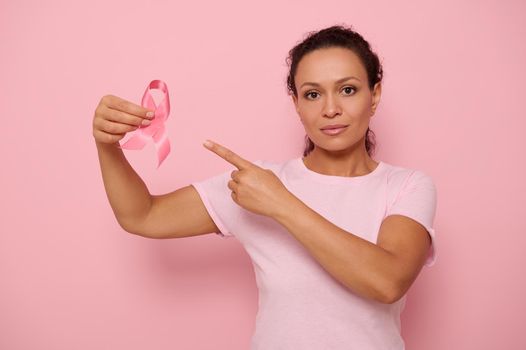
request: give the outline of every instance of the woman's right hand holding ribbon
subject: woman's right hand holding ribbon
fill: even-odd
[[[93,136],[97,143],[112,144],[117,144],[121,139],[125,137],[126,133],[135,130],[142,125],[149,125],[154,117],[154,111],[141,106],[113,95],[104,95],[101,99],[95,111],[93,121]]]

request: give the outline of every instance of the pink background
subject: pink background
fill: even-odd
[[[377,159],[425,171],[434,178],[438,191],[436,226],[439,259],[432,268],[424,268],[409,292],[401,329],[409,349],[526,349],[523,331],[526,288],[524,269],[526,186],[524,89],[526,53],[526,7],[522,1],[397,1],[308,1],[222,2],[98,1],[73,4],[69,1],[1,1],[0,6],[0,96],[2,109],[0,257],[0,349],[248,349],[257,307],[257,292],[249,257],[235,239],[223,240],[214,234],[175,240],[154,240],[128,234],[118,226],[105,195],[92,134],[92,115],[102,95],[113,94],[138,103],[150,79],[163,79],[168,85],[173,107],[167,125],[173,151],[158,171],[152,143],[141,151],[125,151],[129,160],[154,194],[165,193],[226,170],[230,165],[200,145],[207,137],[226,146],[248,159],[286,160],[302,152],[304,132],[285,89],[286,53],[306,32],[339,23],[350,24],[368,39],[381,58],[385,71],[382,101],[371,126],[378,138]]]

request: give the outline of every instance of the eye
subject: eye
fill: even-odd
[[[310,100],[312,99],[308,97],[312,97],[312,94],[318,95],[318,92],[312,91],[305,93],[304,96],[305,97]]]
[[[356,91],[356,88],[352,86],[346,86],[348,87],[344,87],[343,89],[346,93],[350,94],[352,94],[350,92],[350,90],[354,91],[354,93],[352,93],[353,95]]]

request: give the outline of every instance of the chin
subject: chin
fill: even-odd
[[[353,147],[354,144],[349,142],[334,142],[330,143],[326,142],[320,143],[313,141],[313,144],[314,142],[316,148],[318,148],[322,149],[326,151],[335,152],[345,151]]]

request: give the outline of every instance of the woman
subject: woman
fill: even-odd
[[[400,332],[400,314],[405,304],[405,295],[424,265],[431,266],[436,258],[433,224],[436,205],[436,189],[431,178],[421,171],[403,168],[372,159],[374,148],[369,122],[380,102],[382,71],[378,58],[361,35],[343,26],[333,26],[310,34],[290,51],[288,59],[290,70],[287,82],[296,110],[307,134],[307,144],[303,155],[281,163],[259,160],[251,162],[218,144],[205,146],[236,168],[163,195],[150,195],[145,185],[126,160],[117,143],[125,133],[148,121],[145,109],[114,96],[105,96],[96,110],[93,125],[105,187],[113,210],[121,226],[129,232],[152,238],[184,237],[215,232],[224,237],[237,237],[252,259],[259,291],[259,307],[251,349],[405,349]]]

